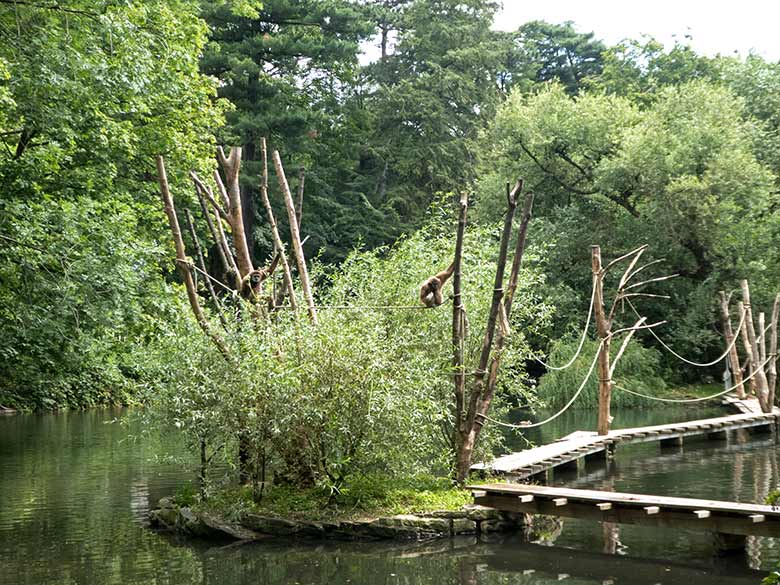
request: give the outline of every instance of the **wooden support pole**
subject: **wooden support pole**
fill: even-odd
[[[229,203],[228,215],[230,219],[230,225],[235,249],[238,268],[242,279],[253,270],[249,248],[249,241],[244,227],[239,180],[242,148],[234,145],[230,150],[230,154],[226,157],[221,146],[217,151],[217,158],[225,174],[225,184],[227,199]],[[221,181],[218,173],[215,174],[219,185]]]
[[[453,356],[452,361],[454,376],[455,423],[453,431],[453,444],[457,446],[459,439],[466,433],[465,393],[466,377],[464,369],[465,329],[465,308],[463,304],[461,287],[462,277],[462,266],[463,244],[467,219],[468,201],[468,196],[465,192],[460,195],[459,211],[453,267],[453,299],[452,332]]]
[[[721,315],[726,346],[731,348],[729,351],[728,358],[733,379],[736,388],[737,396],[740,400],[744,400],[746,396],[744,386],[742,372],[740,366],[737,348],[734,342],[734,335],[731,322],[728,297],[724,291],[720,291],[720,303]],[[744,329],[744,315],[740,315],[740,318],[743,322]]]
[[[752,373],[753,369],[752,350],[747,329],[747,316],[745,313],[746,310],[743,302],[740,300],[737,304],[738,310],[741,315],[744,315],[745,323],[742,328],[740,335],[746,357],[743,367],[742,366],[743,377],[749,377],[749,389],[751,394],[756,395],[756,379]]]
[[[201,329],[217,347],[225,359],[232,363],[232,357],[223,339],[215,332],[211,328],[200,306],[197,293],[187,259],[186,252],[173,201],[170,191],[164,161],[162,155],[157,155],[156,160],[159,184],[166,214],[173,237],[176,250],[176,263],[185,286],[189,302],[194,315]]]
[[[768,387],[769,391],[768,402],[771,409],[775,403],[777,376],[778,342],[778,321],[780,318],[780,294],[777,294],[774,301],[772,314],[770,324],[770,345],[768,357],[769,358],[768,369]]]
[[[603,276],[600,246],[594,244],[591,248],[592,270],[594,282],[594,311],[596,320],[597,332],[600,342],[598,357],[599,389],[599,405],[597,429],[599,435],[608,435],[610,422],[610,406],[612,383],[610,376],[610,360],[611,328],[605,313],[603,290]]]
[[[221,304],[217,295],[214,289],[213,284],[207,270],[205,260],[197,235],[191,213],[187,208],[186,216],[188,227],[197,255],[200,268],[204,274],[204,278],[208,292],[215,306],[218,317],[224,329],[227,331],[228,325],[222,310]]]
[[[297,303],[291,271],[273,211],[268,194],[268,172],[267,149],[266,138],[261,138],[261,154],[263,162],[261,186],[261,197],[267,213],[276,249],[282,263],[284,283],[287,292],[290,298],[290,304],[293,310],[297,310]]]
[[[299,233],[298,224],[291,192],[283,167],[281,159],[278,151],[274,150],[272,156],[281,191],[284,197],[289,222],[292,241],[303,291],[308,307],[309,315],[314,326],[318,324],[317,313],[312,293],[307,265]]]
[[[771,406],[767,404],[768,392],[768,383],[764,369],[764,363],[760,360],[761,353],[758,342],[753,321],[753,317],[749,287],[747,279],[740,282],[744,305],[747,312],[746,317],[747,330],[750,347],[751,362],[755,372],[756,386],[756,394],[763,412],[771,412]]]
[[[298,179],[299,177],[298,186],[297,197],[295,209],[298,228],[300,230],[301,226],[302,216],[303,201],[304,197],[305,175],[305,168],[300,165],[299,170]]]

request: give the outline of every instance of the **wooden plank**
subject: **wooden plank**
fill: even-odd
[[[742,400],[732,403],[744,406],[746,413],[680,423],[623,429],[611,431],[607,438],[588,431],[577,431],[562,438],[553,443],[499,457],[490,464],[478,463],[471,467],[476,471],[487,469],[497,473],[515,473],[518,469],[533,468],[535,473],[562,462],[575,460],[582,456],[594,454],[606,445],[628,442],[638,442],[705,434],[715,428],[723,431],[772,424],[780,415],[780,409],[775,409],[774,413],[760,413],[752,403],[744,405]]]
[[[499,483],[482,486],[470,486],[470,489],[484,490],[490,495],[516,495],[520,493],[534,495],[540,498],[567,498],[570,502],[597,503],[611,503],[635,507],[640,509],[647,506],[657,506],[661,508],[680,509],[685,510],[689,513],[694,510],[708,510],[713,512],[746,516],[760,514],[780,520],[780,508],[764,505],[733,502],[627,493],[576,489],[531,485],[524,485]]]
[[[528,504],[523,504],[517,499],[499,495],[489,494],[485,497],[476,499],[474,503],[506,511],[574,518],[602,522],[610,522],[695,530],[728,534],[780,537],[780,520],[767,517],[763,523],[753,523],[748,516],[720,515],[714,512],[708,518],[697,518],[690,510],[674,509],[663,509],[660,514],[648,515],[643,508],[615,506],[607,510],[601,510],[591,502],[576,502],[569,499],[567,506],[558,507],[550,500],[539,498]]]

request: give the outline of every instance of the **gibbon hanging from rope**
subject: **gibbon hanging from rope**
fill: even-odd
[[[442,289],[447,280],[452,276],[455,264],[453,262],[446,270],[438,273],[424,281],[420,288],[420,293],[419,297],[421,302],[428,308],[437,307],[443,304],[443,300]]]

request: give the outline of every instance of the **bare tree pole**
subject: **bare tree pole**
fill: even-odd
[[[759,341],[759,349],[760,357],[759,355],[760,363],[763,364],[767,359],[766,348],[767,350],[766,339],[766,334],[767,332],[764,312],[759,312],[758,317]]]
[[[605,435],[609,434],[610,412],[610,405],[612,382],[609,374],[610,370],[610,350],[611,338],[610,325],[605,313],[603,289],[603,280],[605,273],[602,269],[600,246],[594,244],[591,248],[591,259],[594,284],[594,312],[596,320],[597,334],[601,342],[599,348],[598,362],[599,380],[599,405],[597,430],[600,435]]]
[[[225,173],[225,185],[227,197],[229,204],[228,213],[239,272],[242,279],[253,270],[247,235],[244,228],[240,190],[239,177],[242,149],[238,146],[232,146],[228,157],[226,157],[223,149],[219,147],[217,151],[217,158]],[[216,178],[219,186],[221,182],[218,172]],[[224,199],[224,191],[220,190]]]
[[[232,362],[232,357],[223,339],[212,330],[200,306],[195,286],[186,256],[186,252],[173,201],[170,191],[164,163],[163,155],[157,155],[156,162],[162,199],[176,248],[176,261],[181,277],[184,282],[191,308],[201,329],[212,341],[220,351],[227,361]]]
[[[750,294],[748,281],[743,279],[740,283],[745,309],[747,311],[746,320],[752,366],[755,372],[756,386],[756,395],[763,412],[771,412],[771,405],[767,405],[768,391],[768,383],[764,369],[764,364],[760,359],[761,354],[753,320]]]
[[[212,206],[214,216],[213,220],[209,208],[209,203],[214,200],[213,196],[210,191],[209,187],[202,182],[192,170],[190,175],[195,185],[195,189],[205,218],[210,231],[216,243],[217,251],[225,271],[233,287],[238,291],[241,287],[241,280],[236,262],[228,242],[222,223],[222,217],[214,204]]]
[[[290,296],[290,303],[293,310],[297,310],[297,302],[295,294],[291,271],[286,254],[284,250],[284,245],[280,236],[275,218],[268,194],[268,171],[267,148],[266,137],[261,138],[261,149],[263,164],[261,188],[261,196],[269,218],[269,222],[274,240],[275,246],[282,262],[283,274],[285,287]]]
[[[298,229],[300,230],[302,218],[302,212],[304,195],[305,177],[305,169],[304,165],[299,167],[298,182],[298,187],[297,198],[295,207]]]
[[[746,398],[742,373],[740,366],[737,348],[734,342],[734,335],[731,320],[729,306],[729,299],[724,290],[720,292],[720,305],[724,336],[727,347],[730,347],[728,358],[735,384],[738,398],[742,400]]]
[[[533,202],[534,196],[530,192],[526,196],[521,217],[521,222],[508,284],[501,306],[500,325],[495,342],[495,347],[490,364],[485,392],[478,403],[477,420],[484,420],[489,410],[497,383],[500,364],[505,344],[510,335],[509,322],[515,292],[518,284],[519,274],[526,245],[527,231],[532,215]],[[481,424],[476,424],[477,438],[481,430]]]
[[[474,378],[466,414],[458,424],[459,434],[457,443],[456,480],[460,483],[464,483],[469,474],[473,452],[479,432],[477,428],[483,424],[482,418],[477,422],[478,406],[485,390],[485,378],[495,335],[496,324],[502,307],[501,302],[504,294],[503,283],[510,237],[517,204],[517,198],[522,188],[522,180],[518,180],[513,189],[507,185],[507,208],[499,249],[493,295],[478,365]]]
[[[304,296],[307,302],[309,314],[313,324],[318,325],[317,313],[312,294],[307,266],[298,228],[298,224],[291,192],[284,171],[281,159],[278,151],[274,149],[272,156],[279,184],[284,197],[287,210],[293,247],[296,258]]]
[[[747,321],[742,328],[740,335],[746,357],[742,370],[743,378],[749,377],[749,390],[753,395],[757,395],[756,386],[756,380],[754,375],[753,377],[753,365],[752,352],[747,327]],[[743,302],[740,299],[737,303],[739,313],[744,316],[745,322],[747,319],[746,310]]]
[[[777,378],[777,363],[778,341],[778,321],[780,318],[780,294],[777,294],[774,301],[772,315],[770,325],[770,345],[768,357],[769,361],[768,366],[768,382],[769,396],[767,401],[770,408],[773,408],[775,401],[775,394]]]
[[[455,410],[455,422],[453,430],[453,444],[457,444],[458,432],[461,419],[464,415],[465,391],[464,353],[465,335],[464,325],[465,317],[465,308],[463,304],[461,288],[463,243],[466,225],[468,202],[468,193],[461,193],[459,207],[459,216],[456,237],[456,241],[453,265],[453,306],[452,329],[454,385]]]
[[[228,327],[218,296],[217,296],[207,270],[204,256],[199,242],[190,211],[188,208],[185,212],[189,231],[193,241],[201,270],[204,274],[204,279],[210,296],[216,308],[219,319],[224,329],[227,331]]]
[[[663,295],[657,295],[640,292],[628,292],[651,283],[661,282],[677,276],[676,274],[647,279],[641,282],[630,284],[631,280],[646,267],[656,263],[652,262],[637,269],[633,269],[648,246],[644,245],[611,261],[602,269],[601,251],[599,246],[595,245],[591,247],[591,261],[593,277],[593,310],[595,315],[597,334],[600,340],[598,355],[599,387],[599,410],[597,430],[600,435],[608,435],[611,418],[610,412],[613,377],[618,361],[625,351],[632,336],[638,329],[650,329],[664,323],[645,324],[646,319],[638,314],[639,319],[633,326],[613,331],[612,326],[617,307],[626,299],[639,296],[667,298]],[[615,297],[608,315],[605,308],[603,283],[607,272],[617,263],[631,259],[619,281]],[[623,342],[614,361],[610,357],[611,339],[622,332],[629,335]]]

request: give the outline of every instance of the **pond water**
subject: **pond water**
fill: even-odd
[[[579,585],[698,585],[756,584],[780,559],[780,547],[775,539],[749,538],[747,559],[715,560],[709,538],[703,533],[603,524],[572,520],[556,521],[529,543],[517,535],[478,542],[475,538],[419,544],[379,543],[308,543],[233,545],[190,544],[146,529],[148,509],[162,496],[171,494],[186,477],[179,467],[161,458],[159,441],[150,437],[134,440],[135,426],[116,422],[124,413],[116,409],[75,413],[0,417],[0,584],[211,584],[218,585],[281,584],[505,584],[538,585],[564,582]],[[612,465],[590,465],[578,474],[558,475],[553,480],[559,485],[754,502],[760,502],[778,482],[778,450],[770,436],[735,434],[727,442],[689,441],[682,450],[660,456],[657,444],[620,447]],[[722,410],[707,408],[617,411],[615,427],[637,426],[723,414]],[[594,413],[574,411],[532,437],[535,441],[549,440],[580,428],[593,428]]]

